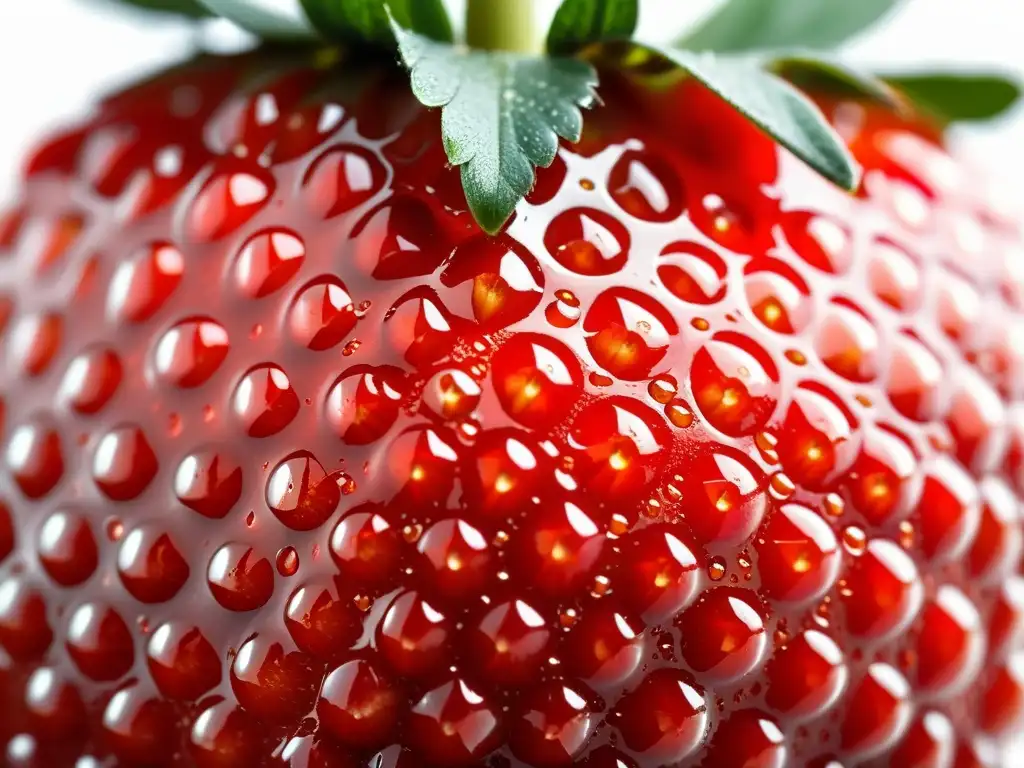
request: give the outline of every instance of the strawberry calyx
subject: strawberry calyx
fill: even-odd
[[[533,0],[467,0],[465,41],[457,41],[443,0],[286,0],[272,5],[254,0],[124,0],[132,5],[193,15],[218,14],[267,39],[308,39],[397,53],[409,72],[412,93],[424,106],[440,108],[444,145],[450,164],[460,167],[463,190],[475,221],[490,235],[501,230],[536,183],[536,168],[553,164],[561,141],[576,143],[582,135],[583,113],[599,99],[599,71],[615,66],[656,86],[689,77],[698,81],[773,139],[833,183],[851,192],[860,188],[860,166],[808,94],[836,93],[881,105],[897,113],[918,115],[940,127],[956,121],[989,119],[1008,109],[1021,95],[1017,84],[998,74],[971,75],[958,73],[876,76],[823,54],[895,10],[900,0],[815,0],[729,0],[672,45],[655,45],[636,36],[641,0],[562,0],[544,40],[536,33]]]

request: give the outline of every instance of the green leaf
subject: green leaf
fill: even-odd
[[[847,190],[857,189],[860,179],[860,168],[841,139],[815,105],[794,87],[777,76],[763,69],[759,60],[748,58],[717,57],[710,53],[698,54],[689,51],[648,47],[649,50],[659,53],[673,62],[729,103],[738,111],[830,181]]]
[[[121,0],[129,5],[152,11],[172,13],[194,18],[201,18],[209,15],[209,11],[196,0]]]
[[[535,166],[548,167],[555,159],[559,137],[574,142],[579,140],[583,123],[581,109],[593,105],[597,80],[596,70],[583,61],[565,58],[539,58],[504,52],[471,51],[438,43],[392,22],[402,59],[410,71],[413,93],[425,106],[442,108],[442,137],[450,163],[460,166],[463,186],[471,212],[484,230],[493,234],[499,230],[535,182]]]
[[[765,60],[764,67],[806,92],[818,91],[875,102],[892,109],[902,109],[904,102],[897,92],[879,77],[817,54],[793,53],[771,55]]]
[[[629,39],[634,34],[638,19],[638,0],[563,0],[555,15],[548,32],[547,47],[550,52],[556,54],[570,54],[588,44],[614,38]]]
[[[1012,107],[1021,98],[1021,87],[1019,83],[997,74],[967,74],[943,73],[894,76],[885,76],[884,80],[926,113],[943,123],[987,120],[998,116]]]
[[[314,34],[309,22],[295,2],[278,3],[273,6],[254,0],[199,0],[207,9],[217,15],[230,20],[246,30],[265,38],[291,39],[309,37]]]
[[[365,42],[394,48],[396,44],[395,36],[388,18],[389,11],[399,25],[435,40],[450,42],[454,39],[450,21],[442,0],[301,0],[302,5],[310,20],[320,33],[329,39],[342,42],[356,43]]]
[[[692,50],[707,50],[721,52],[734,52],[780,48],[807,48],[830,49],[869,27],[897,4],[898,0],[729,0],[722,8],[679,42],[677,46]]]

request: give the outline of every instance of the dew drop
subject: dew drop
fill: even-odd
[[[720,556],[715,556],[710,558],[708,566],[708,576],[712,581],[717,582],[722,580],[726,574],[727,570],[725,559]]]
[[[844,546],[849,553],[856,556],[861,554],[865,551],[867,544],[867,538],[865,532],[860,528],[856,526],[847,526],[842,533],[842,541]]]
[[[693,423],[694,419],[694,414],[688,405],[681,400],[675,400],[665,405],[665,415],[673,425],[681,429],[689,428]]]
[[[299,565],[299,559],[298,554],[294,547],[286,546],[277,553],[276,562],[277,569],[280,574],[285,577],[293,576],[297,572]]]
[[[648,385],[648,392],[653,399],[660,404],[667,405],[672,402],[678,392],[678,384],[674,377],[667,374],[662,374],[652,379]]]

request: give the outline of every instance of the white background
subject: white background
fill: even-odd
[[[0,202],[13,195],[15,174],[24,151],[54,125],[84,112],[99,92],[115,88],[183,56],[196,43],[196,36],[186,24],[141,15],[114,12],[105,0],[0,0]],[[1018,0],[909,0],[883,24],[849,46],[846,55],[851,60],[893,71],[901,69],[1000,68],[1024,78],[1024,5]],[[1024,194],[1024,107],[994,125],[961,130],[957,137],[962,151],[983,160],[996,176]],[[643,0],[642,33],[653,39],[666,39],[717,5],[720,0]],[[546,14],[552,12],[558,0],[539,0]],[[452,8],[461,7],[466,0],[449,0]],[[261,0],[266,4],[296,0]],[[1019,760],[1015,765],[1024,765],[1024,749]]]
[[[13,178],[24,150],[46,129],[85,110],[98,93],[116,87],[182,56],[196,41],[187,24],[112,10],[116,4],[101,0],[1,0],[0,5],[0,202],[11,195]],[[846,54],[852,60],[891,69],[912,68],[997,67],[1024,76],[1024,5],[1015,0],[908,0],[889,20],[850,46]],[[982,157],[993,170],[1024,191],[1024,108],[1009,118],[986,128],[961,131],[963,151]],[[720,0],[644,0],[641,22],[644,33],[653,38],[665,38],[716,6]],[[552,12],[558,0],[538,0],[546,13]],[[466,0],[449,0],[456,12]],[[296,0],[260,0],[266,4]]]

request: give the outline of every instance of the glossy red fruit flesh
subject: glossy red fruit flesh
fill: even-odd
[[[45,146],[29,165],[22,198],[0,228],[5,493],[0,509],[0,741],[10,764],[405,768],[463,766],[647,768],[662,766],[976,765],[1024,715],[1020,494],[1024,493],[1019,334],[1024,318],[1021,236],[971,174],[917,128],[846,103],[835,115],[868,172],[859,196],[838,192],[692,83],[655,94],[613,83],[579,147],[565,147],[500,238],[484,238],[472,222],[437,139],[437,117],[415,105],[400,77],[376,76],[362,95],[354,75],[256,55],[203,61],[107,100],[90,122]]]

